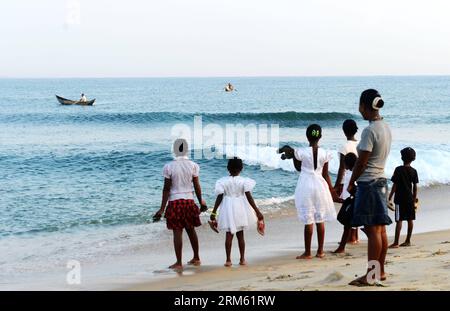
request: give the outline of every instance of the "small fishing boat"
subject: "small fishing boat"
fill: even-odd
[[[63,105],[79,105],[90,106],[94,105],[94,103],[96,99],[91,100],[83,102],[84,101],[75,101],[64,98],[57,95],[55,95],[59,103]]]
[[[225,89],[224,87],[225,92],[230,92],[234,91],[234,86],[230,83],[228,83],[225,87]]]

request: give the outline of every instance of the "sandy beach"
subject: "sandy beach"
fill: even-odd
[[[128,290],[241,290],[260,290],[264,291],[279,290],[299,291],[308,290],[342,290],[346,291],[363,290],[450,290],[450,241],[442,237],[450,237],[450,230],[416,235],[414,246],[388,251],[387,267],[388,279],[382,283],[384,286],[357,288],[347,285],[357,274],[361,275],[366,259],[366,242],[350,247],[346,254],[340,255],[335,255],[328,253],[324,259],[300,260],[295,260],[292,255],[284,255],[273,259],[243,267],[224,268],[198,267],[195,274],[141,284],[128,288]]]
[[[333,255],[330,251],[337,247],[337,236],[327,238],[326,248],[327,252],[326,257],[322,259],[315,258],[311,260],[296,260],[295,256],[299,254],[303,245],[300,226],[295,218],[295,212],[291,207],[287,213],[268,216],[268,232],[266,237],[262,238],[250,233],[247,238],[249,265],[241,268],[237,263],[237,246],[233,249],[235,261],[232,268],[224,268],[221,262],[207,263],[199,267],[185,266],[184,271],[177,274],[162,270],[159,278],[121,288],[125,290],[276,290],[300,291],[305,290],[377,290],[450,290],[450,230],[420,233],[413,235],[412,246],[395,249],[389,249],[386,264],[388,279],[383,282],[383,286],[358,288],[346,284],[365,271],[367,241],[363,238],[358,245],[348,245],[345,254]],[[431,187],[421,192],[422,204],[423,209],[434,204],[433,209],[448,209],[450,192],[448,187]],[[265,245],[267,239],[267,251],[271,255],[257,260],[252,254]],[[292,234],[291,226],[295,226],[298,243],[289,245]],[[335,224],[329,224],[328,236],[340,232]],[[222,242],[215,246],[216,253],[224,252]],[[424,216],[419,213],[417,224],[424,220]],[[388,229],[391,243],[393,224]],[[204,233],[200,230],[200,237]],[[361,231],[360,238],[364,235]],[[419,231],[421,226],[417,225]]]

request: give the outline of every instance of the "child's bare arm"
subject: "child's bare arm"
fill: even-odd
[[[294,160],[293,161],[294,166],[297,171],[301,171],[301,161],[300,161],[295,158],[295,150],[291,147],[287,145],[284,146],[278,149],[278,153],[282,153],[281,158],[283,160],[290,159]]]
[[[263,220],[264,217],[263,216],[259,209],[257,207],[252,196],[252,195],[250,191],[246,192],[245,193],[245,194],[249,203],[254,210],[257,216],[258,220]]]
[[[293,159],[293,163],[296,170],[300,172],[301,170],[301,164],[302,162],[298,160],[294,157]]]
[[[329,162],[325,163],[323,167],[322,174],[323,178],[325,179],[327,183],[334,202],[342,202],[342,201],[338,196],[335,190],[332,185],[330,177],[328,173],[328,163]]]
[[[340,162],[337,176],[335,184],[335,188],[337,188],[341,187],[342,181],[344,174],[345,170],[344,155],[340,153],[339,155],[340,157]]]
[[[193,177],[193,182],[194,188],[198,201],[201,206],[201,212],[203,212],[207,210],[206,202],[202,199],[202,193],[200,183],[198,175],[197,177]]]
[[[164,212],[165,210],[165,208],[169,199],[171,184],[171,179],[167,178],[164,179],[164,184],[162,193],[162,197],[160,209],[157,211],[153,217],[154,220],[159,220]]]
[[[396,190],[397,187],[395,183],[394,182],[390,192],[389,197],[389,199],[387,200],[391,201],[394,194],[395,194]]]
[[[216,216],[216,214],[217,210],[221,203],[223,199],[223,194],[219,194],[216,199],[213,210],[210,217],[211,220],[215,220]]]
[[[355,187],[355,183],[357,180],[367,168],[367,164],[372,152],[368,151],[361,151],[353,169],[352,174],[347,191],[354,196],[356,188]]]
[[[414,202],[416,201],[418,193],[418,188],[416,183],[414,183],[413,186],[413,196]]]

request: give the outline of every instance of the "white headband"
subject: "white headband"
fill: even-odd
[[[378,97],[374,98],[374,99],[372,103],[372,107],[374,110],[378,110],[380,109],[377,105],[380,100],[382,100],[382,98],[381,97]]]

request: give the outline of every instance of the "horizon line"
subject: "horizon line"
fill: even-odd
[[[191,76],[187,75],[171,76],[34,76],[0,76],[0,79],[14,79],[22,80],[30,79],[28,80],[37,79],[180,79],[189,78],[196,79],[194,78],[202,79],[215,78],[213,79],[222,78],[313,78],[354,77],[445,77],[450,76],[450,73],[446,74],[426,74],[420,73],[422,74],[356,74],[342,75],[338,74],[334,75],[333,74],[325,75],[229,75],[207,76],[209,75],[201,76]]]

